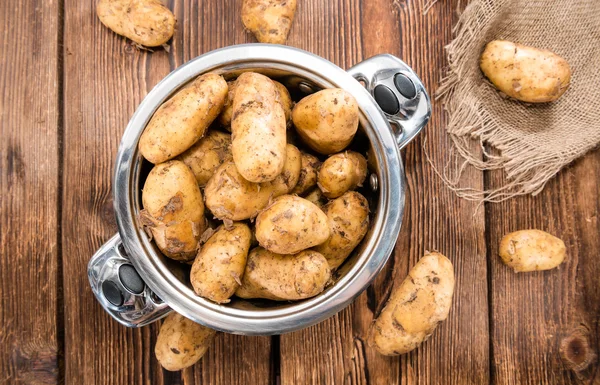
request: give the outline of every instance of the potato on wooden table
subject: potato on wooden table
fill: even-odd
[[[228,91],[227,84],[222,76],[212,73],[207,73],[196,78],[192,83],[181,90],[159,107],[146,127],[140,138],[139,147],[141,154],[149,161],[155,164],[171,159],[182,153],[203,137],[210,125],[220,113],[225,101]]]
[[[176,22],[173,13],[158,0],[99,0],[96,7],[96,11],[100,20],[104,25],[118,34],[124,36],[141,45],[149,47],[153,47],[163,45],[173,36]]]
[[[408,353],[417,347],[431,335],[439,323],[447,318],[451,305],[455,282],[452,262],[440,253],[428,253],[411,269],[406,279],[392,293],[389,300],[379,316],[370,327],[368,335],[368,344],[384,355],[396,355]]]
[[[313,155],[302,151],[301,158],[301,170],[299,179],[295,188],[290,193],[295,194],[301,195],[307,192],[317,185],[317,179],[318,173],[321,163],[319,159]]]
[[[264,43],[285,44],[293,22],[296,9],[296,0],[243,0],[242,11],[242,21],[245,27],[252,32],[259,42]]]
[[[332,270],[334,270],[340,266],[363,239],[368,230],[369,224],[369,208],[367,199],[358,192],[348,192],[343,195],[329,202],[323,209],[328,219],[331,235],[325,242],[313,248],[316,251],[323,255],[327,260]]]
[[[204,205],[201,193],[192,171],[181,161],[174,160],[157,165],[151,170],[145,182],[142,193],[142,200],[144,208],[140,214],[141,221],[152,233],[155,243],[164,255],[172,259],[185,262],[193,259],[197,252],[199,239],[205,228]]]
[[[562,240],[543,231],[533,230],[523,230],[510,233],[504,236],[500,242],[499,253],[504,263],[515,270],[515,272],[526,272],[552,269],[561,264],[564,260],[566,252],[566,247]]]
[[[213,342],[216,331],[198,324],[186,318],[179,314],[172,312],[165,319],[161,326],[155,347],[155,356],[163,368],[170,371],[178,371],[193,365],[200,360],[212,343]]]
[[[552,52],[507,41],[496,40],[488,43],[480,59],[480,67],[483,72],[496,88],[508,96],[524,102],[535,103],[541,103],[554,101],[564,94],[570,85],[571,73],[569,65],[565,59]]]
[[[306,250],[294,255],[282,255],[270,252],[260,246],[251,250],[247,260],[246,269],[242,281],[242,285],[236,290],[236,296],[246,299],[261,298],[280,301],[287,300],[298,300],[313,297],[322,292],[331,278],[331,272],[325,258],[317,252],[310,250]]]
[[[305,97],[296,104],[292,112],[292,120],[299,135],[309,147],[321,154],[333,154],[341,151],[349,145],[357,131],[359,122],[359,114],[358,105],[354,97],[343,89],[325,89]]]
[[[231,157],[231,138],[229,134],[214,130],[210,130],[207,135],[199,140],[187,150],[176,158],[184,162],[193,172],[200,187],[204,187],[208,181],[214,174],[216,170],[223,162]]]
[[[323,162],[318,174],[318,184],[324,195],[329,198],[336,198],[342,195],[346,192],[362,185],[367,175],[367,161],[364,156],[359,153],[352,151],[345,152],[333,155]]]
[[[250,248],[252,234],[248,226],[243,223],[234,223],[229,229],[225,226],[221,226],[203,245],[195,259],[190,274],[190,280],[196,294],[217,303],[227,303],[241,283],[241,278],[245,269],[247,256]]]
[[[273,201],[271,205],[259,213],[256,219],[256,227],[255,234],[257,240],[262,247],[272,252],[280,254],[295,254],[302,250],[321,244],[329,238],[330,232],[328,219],[321,209],[312,203],[300,197],[292,195],[283,195]]]
[[[246,180],[256,183],[261,183],[271,181],[279,175],[284,167],[286,154],[286,124],[284,112],[279,99],[279,91],[273,81],[267,77],[258,73],[246,72],[238,77],[233,102],[233,112],[231,124],[233,160],[239,172]]]

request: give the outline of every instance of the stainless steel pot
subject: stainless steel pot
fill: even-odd
[[[114,175],[114,200],[119,232],[98,250],[89,263],[88,272],[91,287],[98,300],[110,315],[125,326],[136,327],[145,325],[165,316],[171,309],[203,325],[230,333],[252,335],[268,335],[285,333],[307,327],[330,317],[345,307],[369,285],[385,264],[393,250],[400,229],[404,205],[404,171],[399,151],[424,127],[430,117],[430,100],[420,80],[410,67],[393,55],[379,55],[366,60],[346,71],[320,57],[301,50],[285,46],[257,44],[248,44],[228,47],[207,53],[176,69],[156,86],[141,103],[127,126],[119,148]],[[218,305],[195,295],[187,278],[188,267],[165,258],[149,240],[138,220],[141,203],[140,192],[150,166],[138,152],[139,137],[156,109],[176,91],[200,74],[213,71],[230,78],[250,70],[262,72],[278,79],[299,94],[311,93],[323,88],[341,87],[354,96],[359,103],[361,128],[354,142],[369,151],[370,189],[365,190],[372,212],[372,222],[369,231],[360,246],[339,270],[335,284],[314,298],[292,303],[275,303],[267,301],[246,301],[237,299],[226,305]]]

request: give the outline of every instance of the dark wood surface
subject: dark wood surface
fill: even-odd
[[[178,374],[162,370],[152,354],[158,325],[131,331],[112,320],[94,299],[86,277],[86,265],[92,253],[116,231],[111,192],[111,181],[116,151],[126,123],[145,94],[169,72],[197,55],[223,46],[254,41],[239,20],[240,0],[172,0],[168,2],[179,22],[170,50],[141,51],[101,25],[95,14],[94,0],[29,1],[0,3],[0,26],[5,35],[0,47],[0,251],[0,383],[165,384],[599,384],[600,324],[600,200],[600,150],[589,154],[561,172],[538,197],[525,197],[476,209],[476,204],[458,199],[438,180],[426,159],[427,153],[437,165],[445,161],[450,144],[443,130],[446,120],[441,103],[433,102],[433,117],[425,132],[404,150],[407,185],[405,218],[394,256],[374,283],[352,306],[317,326],[278,337],[246,337],[220,334],[200,363]],[[302,0],[287,44],[314,52],[345,68],[384,51],[401,57],[418,72],[430,91],[434,90],[446,61],[443,48],[450,40],[459,0],[438,1],[424,16],[420,0]],[[408,355],[392,358],[380,356],[365,344],[365,332],[395,285],[400,283],[425,250],[439,250],[453,260],[458,284],[450,316],[422,346]],[[497,256],[497,244],[504,233],[525,228],[540,228],[561,237],[568,247],[567,261],[556,270],[517,275],[502,264]],[[476,186],[493,187],[502,181],[503,174],[471,171],[466,177]]]

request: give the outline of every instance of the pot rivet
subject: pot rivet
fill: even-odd
[[[373,173],[373,174],[370,175],[369,179],[369,183],[372,191],[375,192],[378,190],[378,179],[377,175]]]
[[[298,85],[298,89],[302,92],[306,94],[311,94],[315,92],[312,86],[309,84],[305,82],[300,82]]]

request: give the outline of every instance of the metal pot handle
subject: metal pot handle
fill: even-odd
[[[365,87],[371,94],[394,129],[394,133],[399,149],[404,148],[421,130],[427,123],[431,114],[431,106],[429,97],[420,79],[408,65],[398,58],[389,54],[382,54],[371,57],[352,67],[347,72],[359,81],[363,82]]]
[[[91,259],[88,265],[88,276],[92,290],[97,299],[106,311],[118,322],[128,327],[140,327],[151,323],[167,315],[171,310],[144,282],[131,263],[119,234],[116,234],[99,249]]]

